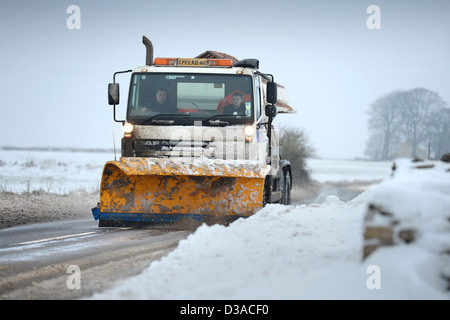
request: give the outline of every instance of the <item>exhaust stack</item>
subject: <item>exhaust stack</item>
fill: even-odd
[[[143,36],[143,44],[145,45],[146,49],[146,65],[151,66],[153,63],[153,47],[152,43],[147,37]]]

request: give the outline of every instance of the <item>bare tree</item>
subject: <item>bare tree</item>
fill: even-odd
[[[443,108],[445,104],[441,97],[435,92],[422,88],[418,88],[403,93],[400,97],[400,102],[402,106],[402,110],[403,124],[402,128],[405,139],[411,143],[412,151],[411,157],[416,157],[418,148],[421,143],[426,143],[433,121],[434,123],[433,115],[436,116],[438,114],[439,110]]]
[[[370,133],[370,138],[367,143],[365,152],[371,159],[378,160],[387,160],[391,159],[397,155],[397,150],[401,144],[406,143],[411,146],[411,157],[417,157],[419,146],[424,146],[429,142],[433,143],[433,148],[437,157],[445,152],[445,148],[449,146],[450,133],[449,116],[445,108],[446,104],[438,94],[432,91],[422,88],[418,88],[407,91],[395,91],[381,97],[370,105],[368,126]]]
[[[371,159],[377,161],[384,160],[386,160],[382,158],[383,143],[384,139],[382,133],[377,132],[371,134],[366,144],[366,148],[364,153]]]
[[[374,159],[379,160],[385,160],[390,159],[398,144],[402,121],[402,108],[399,97],[405,92],[401,91],[395,91],[379,98],[370,105],[369,116],[369,129],[372,133],[371,137],[367,144],[366,153]]]
[[[280,135],[281,157],[290,161],[293,174],[296,178],[294,180],[297,184],[301,184],[309,182],[309,172],[306,163],[306,159],[314,154],[315,151],[307,135],[303,129],[295,128],[282,128],[280,131]]]
[[[434,111],[431,117],[431,121],[429,129],[428,138],[431,144],[431,146],[434,152],[434,157],[439,160],[443,155],[450,152],[450,108],[443,107]]]

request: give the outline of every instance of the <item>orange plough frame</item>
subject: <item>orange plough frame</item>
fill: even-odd
[[[252,161],[236,161],[183,158],[121,158],[120,161],[110,161],[106,163],[102,176],[99,207],[93,209],[94,217],[100,220],[100,226],[104,221],[115,222],[137,221],[136,222],[176,221],[184,217],[194,218],[200,221],[215,217],[227,217],[236,218],[250,216],[262,207],[265,176],[270,172],[270,166],[262,165]]]

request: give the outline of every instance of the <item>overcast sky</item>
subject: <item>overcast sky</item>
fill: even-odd
[[[331,158],[362,157],[367,139],[367,112],[369,105],[379,97],[394,90],[422,87],[437,92],[446,102],[450,103],[450,0],[369,0],[345,0],[211,1],[197,0],[133,1],[75,1],[48,1],[0,0],[0,81],[1,125],[0,146],[55,146],[112,148],[115,131],[116,145],[120,146],[121,125],[113,121],[111,108],[107,103],[107,87],[115,71],[130,69],[145,64],[145,50],[141,38],[144,34],[153,42],[156,57],[193,57],[207,50],[214,50],[230,54],[240,59],[259,58],[261,71],[274,74],[275,81],[287,87],[290,103],[297,111],[297,115],[280,115],[275,119],[278,126],[300,127],[306,131],[319,156]],[[124,115],[128,74],[117,78],[121,85],[122,102],[119,108],[119,116]],[[66,11],[71,4],[80,7],[79,29],[71,29],[74,11]],[[379,20],[372,20],[373,12],[366,13],[370,5],[377,5],[380,10]],[[379,25],[380,29],[368,29],[367,19]]]

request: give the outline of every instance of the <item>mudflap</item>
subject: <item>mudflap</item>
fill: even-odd
[[[100,195],[100,203],[97,208],[91,209],[95,219],[99,221],[99,226],[117,226],[134,224],[143,225],[162,223],[174,223],[190,221],[192,223],[227,223],[241,217],[247,217],[253,214],[262,207],[263,199],[264,180],[271,167],[258,164],[252,161],[240,161],[175,158],[121,158],[120,161],[111,161],[106,163],[103,171]]]

